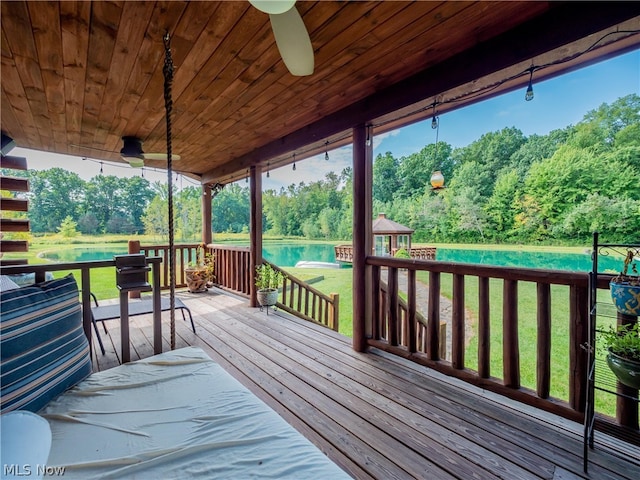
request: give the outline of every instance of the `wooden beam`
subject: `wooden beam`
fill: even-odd
[[[16,219],[2,218],[0,221],[0,232],[30,232],[30,224],[29,220],[25,219]]]
[[[640,14],[640,5],[636,2],[612,2],[605,5],[597,2],[553,2],[549,11],[513,29],[479,44],[417,74],[365,98],[294,132],[204,173],[202,178],[203,184],[223,180],[241,170],[314,143],[323,143],[326,138],[347,132],[355,125],[365,124],[390,113],[519,63],[529,61],[537,56],[601,31]]]
[[[1,167],[4,168],[9,169],[26,171],[28,167],[27,166],[27,159],[23,157],[10,156],[6,156],[2,155],[1,158]]]
[[[9,191],[20,192],[29,192],[29,182],[27,178],[10,177],[4,176],[0,176],[0,189]]]
[[[25,240],[17,241],[19,240],[0,240],[0,252],[4,253],[13,252],[28,252],[28,242]]]
[[[0,198],[0,210],[3,211],[24,212],[28,212],[28,200],[19,199],[11,198],[6,198],[2,197],[4,198]]]

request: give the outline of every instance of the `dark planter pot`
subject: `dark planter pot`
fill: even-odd
[[[633,316],[640,316],[640,286],[636,285],[631,285],[627,283],[618,283],[610,282],[610,289],[613,302],[620,313]]]
[[[278,290],[273,288],[268,289],[262,289],[257,291],[257,299],[260,305],[264,307],[275,306],[277,302],[278,294]]]
[[[620,382],[623,384],[636,389],[640,389],[640,362],[635,361],[624,358],[611,352],[608,352],[607,359],[607,363]]]

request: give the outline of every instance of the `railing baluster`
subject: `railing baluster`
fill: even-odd
[[[453,279],[453,294],[452,317],[452,367],[456,369],[464,369],[465,333],[465,309],[464,305],[465,299],[465,279],[464,275],[458,274],[454,274]]]
[[[546,283],[537,283],[537,372],[536,376],[537,380],[537,395],[541,398],[548,398],[550,391],[551,351],[551,306],[550,285]]]
[[[398,286],[398,268],[388,268],[388,291],[387,295],[388,315],[389,343],[394,346],[398,344]]]
[[[383,317],[381,312],[380,274],[381,270],[379,266],[374,266],[371,268],[372,274],[372,289],[373,295],[371,308],[372,310],[372,337],[377,340],[381,338],[381,330],[380,326]]]
[[[407,299],[408,303],[407,320],[408,333],[407,340],[407,345],[409,352],[415,352],[417,349],[417,337],[416,330],[417,326],[416,313],[416,274],[415,270],[408,270],[407,274],[408,284]]]
[[[427,326],[427,355],[430,360],[439,360],[439,336],[440,314],[440,272],[429,272],[429,292]]]
[[[479,301],[478,324],[478,373],[481,378],[490,378],[490,294],[489,287],[490,283],[488,277],[478,277],[479,287]]]
[[[518,284],[516,280],[511,280],[505,279],[503,289],[503,370],[504,384],[509,387],[516,389],[520,387],[519,351],[518,330],[518,299],[517,290]]]

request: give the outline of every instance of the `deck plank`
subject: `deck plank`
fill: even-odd
[[[480,389],[406,360],[374,349],[364,354],[353,351],[349,339],[331,330],[294,318],[283,312],[261,312],[234,296],[212,291],[199,294],[177,293],[194,315],[196,334],[176,311],[176,348],[191,345],[200,347],[354,478],[473,478],[546,479],[561,478],[640,479],[640,450],[626,444],[627,459],[609,449],[617,442],[609,438],[590,452],[589,477],[582,474],[582,438],[580,425]],[[130,318],[132,343],[138,356],[152,355],[152,315]],[[117,321],[109,323],[109,335],[102,335],[108,353],[103,356],[97,350],[99,370],[117,364],[119,352],[119,327]],[[169,349],[169,314],[163,314],[163,349]]]

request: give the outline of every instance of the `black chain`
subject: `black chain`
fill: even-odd
[[[165,51],[165,60],[163,69],[164,81],[164,95],[166,115],[167,161],[168,187],[168,204],[169,238],[169,273],[170,295],[170,335],[171,349],[175,350],[175,260],[174,237],[173,189],[172,174],[172,131],[171,116],[173,103],[171,90],[174,70],[170,47],[170,37],[167,31],[163,38]]]

